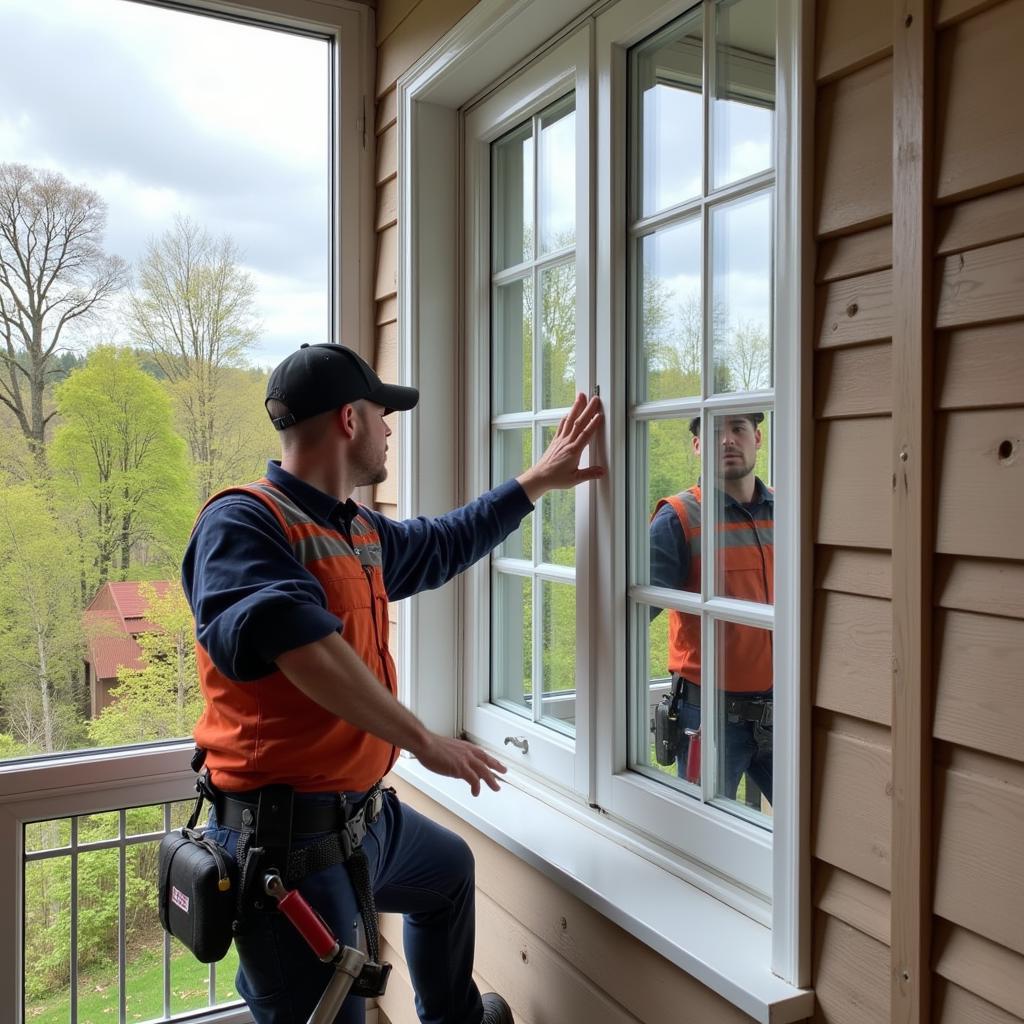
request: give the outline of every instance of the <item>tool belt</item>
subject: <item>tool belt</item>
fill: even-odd
[[[768,729],[772,728],[773,720],[773,696],[761,695],[749,697],[735,697],[724,695],[721,708],[730,723],[743,722],[755,722]],[[681,683],[681,699],[686,705],[701,707],[701,687],[673,673],[673,684]]]

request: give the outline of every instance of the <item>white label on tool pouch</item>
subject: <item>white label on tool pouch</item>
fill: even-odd
[[[177,888],[173,886],[171,888],[171,896],[172,902],[181,908],[187,914],[189,910],[189,898]]]

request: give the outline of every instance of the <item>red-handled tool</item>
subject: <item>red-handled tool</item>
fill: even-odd
[[[277,872],[270,872],[264,878],[264,890],[276,900],[280,909],[322,962],[335,964],[335,972],[308,1020],[308,1024],[332,1024],[353,983],[358,979],[367,960],[366,954],[353,947],[340,945],[328,926],[297,890],[287,890]]]
[[[700,728],[696,729],[686,729],[685,734],[689,739],[685,769],[685,780],[694,784],[699,784],[701,779],[701,739]]]

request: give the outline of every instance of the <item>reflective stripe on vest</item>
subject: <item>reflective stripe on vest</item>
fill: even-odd
[[[335,717],[303,694],[279,670],[251,682],[234,681],[221,673],[197,641],[197,661],[206,706],[194,730],[197,744],[207,750],[207,762],[214,784],[228,791],[255,789],[270,783],[285,783],[303,791],[361,791],[369,788],[390,769],[398,753],[391,745]],[[372,525],[359,515],[353,518],[350,536],[318,524],[283,492],[264,479],[253,484],[223,490],[206,502],[196,522],[213,502],[227,494],[242,493],[257,498],[274,514],[300,563],[317,579],[324,591],[328,610],[341,620],[343,636],[383,685],[397,694],[396,670],[388,649],[388,602],[383,580],[380,538]]]
[[[754,520],[740,504],[730,503],[725,505],[717,530],[724,580],[720,595],[763,603],[774,603],[774,572],[773,519]],[[772,631],[734,623],[720,622],[717,626],[719,641],[717,656],[719,687],[731,693],[762,693],[772,688]],[[669,669],[694,683],[701,683],[701,641],[699,616],[669,610]],[[700,550],[702,494],[699,484],[682,493],[659,501],[654,514],[665,504],[671,506],[679,521],[689,549],[689,575],[679,588],[699,594],[701,587],[701,559]]]

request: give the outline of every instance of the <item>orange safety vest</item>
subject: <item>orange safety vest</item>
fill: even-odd
[[[717,526],[724,579],[723,596],[770,604],[774,602],[774,571],[773,520],[754,520],[739,503],[727,503]],[[716,661],[719,667],[719,687],[730,693],[763,693],[772,689],[772,634],[769,630],[733,623],[718,623],[717,630],[719,645]],[[701,641],[699,616],[669,611],[669,669],[698,686],[701,681]],[[678,518],[690,550],[689,575],[682,589],[698,593],[701,588],[701,487],[697,485],[680,494],[660,500],[654,514],[664,505],[670,505]]]
[[[239,682],[224,675],[197,641],[198,674],[206,706],[193,732],[197,745],[207,751],[206,763],[214,785],[228,791],[252,790],[268,784],[286,784],[305,792],[367,790],[385,774],[397,759],[396,747],[334,716],[304,694],[279,671],[252,681]],[[388,648],[388,600],[384,585],[380,539],[370,523],[358,515],[353,519],[350,536],[320,525],[265,478],[253,484],[226,489],[211,498],[200,513],[225,494],[244,493],[259,499],[275,516],[292,546],[296,559],[319,581],[326,595],[328,610],[341,620],[345,639],[390,693],[397,695],[397,675]]]

